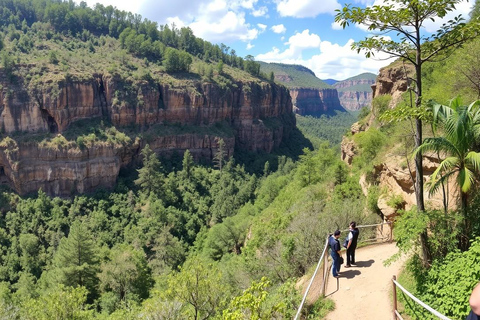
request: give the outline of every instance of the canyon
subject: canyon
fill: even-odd
[[[284,141],[295,127],[292,102],[287,88],[262,81],[238,81],[228,88],[201,81],[187,80],[179,84],[158,80],[140,80],[124,79],[117,75],[106,74],[74,75],[49,75],[36,82],[21,78],[13,82],[8,80],[0,68],[0,127],[4,137],[0,144],[0,183],[10,187],[22,195],[32,193],[40,189],[53,196],[67,196],[78,193],[92,192],[99,188],[111,189],[115,185],[120,169],[139,162],[139,153],[147,143],[158,155],[169,156],[189,150],[196,160],[210,161],[217,151],[220,138],[225,142],[227,156],[233,155],[234,150],[270,153]],[[116,129],[111,132],[129,131],[131,135],[120,140],[108,139],[86,139],[86,144],[64,139],[71,127],[79,123],[77,127],[97,125],[100,121]]]

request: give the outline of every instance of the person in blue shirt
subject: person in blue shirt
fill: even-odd
[[[470,314],[467,316],[466,320],[480,320],[480,284],[477,284],[475,288],[473,290],[469,299],[469,303],[471,308]]]
[[[340,268],[341,264],[340,260],[341,256],[341,247],[338,239],[340,238],[340,234],[341,234],[340,230],[336,230],[329,238],[329,244],[331,251],[330,253],[333,260],[332,271],[333,277],[338,278],[339,276]]]

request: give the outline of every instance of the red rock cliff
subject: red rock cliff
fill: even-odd
[[[335,89],[323,89],[301,88],[296,89],[290,89],[290,94],[295,108],[295,112],[302,115],[319,115],[333,112],[335,110],[343,110],[339,100],[337,90]]]
[[[157,153],[167,155],[189,149],[196,159],[204,158],[211,159],[216,150],[220,138],[224,139],[229,155],[233,154],[234,148],[253,151],[270,152],[284,140],[295,126],[290,95],[287,89],[264,82],[237,82],[229,88],[221,88],[213,84],[190,81],[186,87],[176,86],[158,81],[137,81],[121,79],[115,76],[96,74],[87,77],[77,78],[54,77],[35,84],[19,79],[16,84],[8,83],[0,70],[0,129],[7,134],[21,132],[33,134],[44,132],[62,133],[73,123],[81,119],[104,118],[117,127],[133,126],[143,131],[152,126],[166,127],[170,125],[208,128],[220,122],[225,123],[232,128],[232,137],[218,136],[213,133],[201,134],[208,131],[191,129],[191,133],[178,135],[172,134],[154,135],[148,142]],[[9,184],[21,194],[37,191],[39,187],[51,195],[66,195],[91,191],[98,187],[113,187],[121,167],[131,163],[146,142],[140,139],[122,146],[105,143],[80,149],[75,146],[47,147],[31,142],[13,142],[6,139],[0,147],[0,182]]]

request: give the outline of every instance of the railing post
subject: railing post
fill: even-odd
[[[392,280],[393,290],[393,319],[396,320],[397,318],[396,314],[397,308],[397,300],[396,285],[394,281],[396,281],[396,276],[394,275]]]

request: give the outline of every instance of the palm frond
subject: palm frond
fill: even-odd
[[[448,157],[442,161],[437,168],[432,174],[431,177],[432,181],[434,181],[438,180],[437,176],[440,174],[445,175],[449,174],[449,172],[454,171],[455,171],[454,168],[458,168],[460,163],[459,158],[455,157]]]
[[[457,149],[454,144],[452,144],[449,140],[444,137],[435,137],[433,138],[425,138],[422,144],[414,151],[413,156],[417,155],[418,153],[422,154],[429,151],[439,152],[443,152],[452,155],[458,155],[459,153]]]
[[[469,152],[465,158],[465,162],[468,167],[473,171],[477,174],[480,173],[480,153],[472,151],[470,152]]]
[[[460,187],[462,192],[467,193],[470,189],[472,186],[474,182],[474,175],[472,171],[465,167],[459,171],[458,178],[458,183]]]
[[[429,187],[429,195],[431,196],[438,192],[439,189],[442,185],[442,183],[445,183],[453,174],[457,172],[457,170],[454,170],[443,175],[439,178],[436,180],[431,180],[427,183],[427,187]]]

